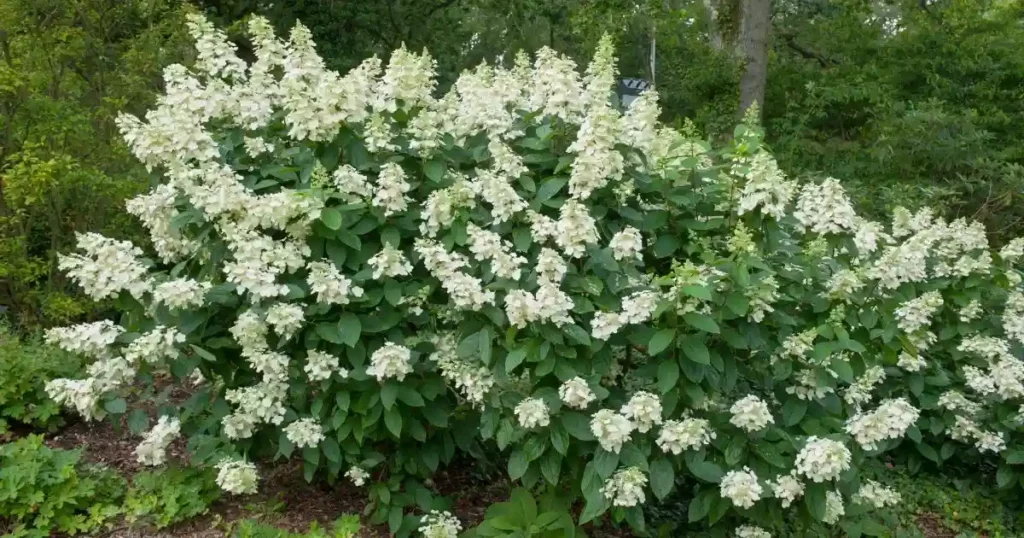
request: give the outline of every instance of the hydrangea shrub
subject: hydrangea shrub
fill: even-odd
[[[616,75],[611,42],[603,40],[586,71],[550,49],[466,72],[439,98],[430,56],[397,49],[386,65],[373,57],[343,76],[326,69],[303,25],[282,41],[263,18],[249,22],[257,59],[246,66],[222,33],[198,16],[189,19],[198,52],[195,67],[168,66],[165,94],[144,119],[123,115],[118,122],[133,153],[164,180],[127,206],[151,232],[152,255],[128,243],[85,232],[59,266],[95,299],[116,298],[124,313],[118,323],[106,321],[52,330],[48,340],[92,359],[87,378],[56,380],[47,387],[53,398],[92,420],[124,411],[123,390],[164,370],[194,392],[144,437],[138,453],[144,463],[161,464],[161,451],[179,434],[187,435],[197,458],[218,465],[220,487],[239,495],[258,489],[257,457],[301,457],[309,480],[319,471],[369,489],[377,521],[388,521],[393,532],[453,536],[461,525],[442,512],[425,518],[403,513],[429,476],[459,453],[479,456],[487,443],[507,453],[509,477],[528,486],[548,485],[581,501],[581,523],[607,516],[643,528],[643,504],[682,488],[691,498],[689,520],[720,533],[762,537],[787,522],[842,526],[851,535],[872,529],[871,511],[899,502],[893,490],[859,475],[864,464],[887,452],[913,466],[960,457],[1002,457],[999,484],[1015,484],[1022,453],[1006,450],[1019,430],[1024,366],[1017,357],[1024,339],[1024,296],[1015,263],[1024,253],[1022,240],[993,253],[980,225],[899,209],[889,225],[861,218],[835,178],[801,184],[786,177],[762,145],[759,128],[745,122],[724,149],[713,150],[689,129],[679,132],[658,124],[657,94],[649,91],[621,113],[610,98]]]

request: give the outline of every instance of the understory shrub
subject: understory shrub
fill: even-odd
[[[57,532],[73,535],[99,529],[108,524],[111,519],[120,513],[120,500],[123,496],[124,481],[111,471],[79,464],[80,451],[55,450],[44,445],[42,436],[32,435],[11,443],[0,445],[0,531],[13,538],[30,537],[48,537]]]
[[[22,339],[5,325],[0,324],[0,435],[8,430],[10,421],[34,428],[51,431],[62,424],[61,409],[45,392],[46,383],[56,378],[79,376],[84,366],[81,357],[41,343],[38,338],[32,337]]]
[[[836,178],[799,184],[780,171],[752,119],[737,127],[733,140],[714,150],[691,130],[677,131],[658,125],[657,94],[648,91],[623,114],[609,103],[616,72],[612,46],[606,38],[582,76],[571,61],[550,50],[465,73],[444,97],[434,98],[434,63],[428,55],[397,49],[386,67],[375,57],[343,76],[325,69],[301,24],[282,42],[262,18],[249,23],[257,59],[247,67],[222,34],[198,16],[188,22],[199,52],[196,66],[166,68],[166,93],[144,120],[125,115],[118,122],[135,156],[167,180],[127,205],[151,232],[153,258],[133,244],[86,232],[59,264],[93,299],[117,299],[121,319],[50,330],[48,340],[93,359],[86,378],[51,381],[48,393],[90,420],[124,410],[118,392],[164,368],[195,393],[148,432],[136,452],[143,463],[162,464],[168,443],[186,434],[196,460],[216,464],[221,488],[242,495],[259,488],[256,458],[301,456],[306,476],[344,477],[368,491],[372,523],[386,523],[395,535],[455,536],[462,524],[435,503],[425,480],[458,453],[482,455],[486,444],[505,452],[509,477],[529,488],[547,488],[574,501],[578,525],[607,517],[645,533],[643,503],[681,489],[691,496],[686,515],[694,530],[761,538],[782,527],[809,535],[873,533],[880,525],[874,513],[899,501],[896,492],[859,474],[863,464],[885,457],[913,467],[1004,458],[997,480],[1006,487],[1018,485],[1020,418],[1024,366],[1017,357],[1024,338],[1024,295],[1015,262],[1024,254],[1024,240],[992,252],[980,225],[899,209],[888,226],[858,216]]]
[[[155,471],[144,471],[133,475],[131,487],[126,495],[124,507],[126,519],[133,523],[139,522],[162,528],[206,513],[210,505],[219,498],[221,493],[215,482],[215,473],[210,469],[168,467]]]
[[[308,532],[302,533],[294,533],[252,520],[244,520],[239,523],[238,527],[232,536],[236,538],[355,538],[361,527],[358,516],[347,514],[339,518],[330,529],[322,529],[319,524],[314,522]]]

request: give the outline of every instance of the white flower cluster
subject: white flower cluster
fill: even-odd
[[[360,467],[352,467],[344,474],[355,486],[360,487],[364,485],[369,477],[369,473]]]
[[[912,355],[904,351],[899,354],[897,366],[909,372],[917,372],[928,367],[928,363],[922,355]]]
[[[527,260],[523,257],[513,253],[511,242],[502,239],[497,233],[482,229],[470,222],[467,226],[468,244],[470,251],[478,261],[490,261],[492,273],[501,278],[519,280],[522,266]]]
[[[625,326],[629,324],[641,324],[651,319],[660,299],[659,295],[655,291],[646,290],[633,293],[622,299],[622,312],[597,312],[591,322],[592,329],[591,333],[594,338],[606,340]]]
[[[358,286],[354,286],[352,280],[342,275],[334,264],[322,260],[308,263],[307,268],[309,272],[307,279],[311,292],[317,295],[317,301],[321,303],[345,305],[349,303],[352,298],[362,297],[364,290]]]
[[[938,291],[932,291],[924,293],[920,296],[905,303],[895,310],[895,314],[898,320],[898,324],[899,328],[907,333],[916,333],[930,324],[930,319],[943,305],[943,299],[941,295]]]
[[[446,511],[441,512],[435,511],[431,511],[428,515],[424,516],[422,520],[423,525],[418,530],[423,534],[424,538],[457,538],[459,533],[462,529],[462,525],[455,516]]]
[[[846,390],[844,396],[844,400],[848,403],[858,408],[872,399],[871,391],[886,378],[885,370],[880,366],[873,366],[866,369],[864,373],[853,382]]]
[[[403,346],[387,341],[383,346],[374,351],[371,357],[371,364],[366,370],[367,374],[377,378],[380,383],[389,378],[394,378],[400,381],[404,380],[405,376],[412,372],[411,357],[411,350]]]
[[[315,447],[325,439],[322,427],[315,418],[305,418],[294,421],[283,428],[288,440],[293,443],[296,447],[302,448],[309,447]]]
[[[314,382],[328,380],[337,372],[343,378],[348,377],[348,370],[340,367],[340,361],[339,357],[319,350],[310,350],[307,354],[307,358],[304,370],[309,380]]]
[[[771,534],[760,527],[745,525],[736,528],[735,533],[735,538],[771,538]]]
[[[155,466],[162,465],[166,460],[166,449],[180,434],[180,420],[163,415],[136,448],[134,452],[139,463],[145,465]]]
[[[640,259],[643,247],[643,239],[640,231],[631,226],[627,226],[615,234],[609,243],[614,258],[618,261]]]
[[[296,334],[299,329],[303,326],[305,319],[303,308],[297,304],[285,303],[276,303],[267,308],[266,318],[266,322],[273,327],[276,333],[284,339],[290,338]]]
[[[826,509],[823,521],[831,525],[837,523],[842,516],[845,515],[845,509],[842,496],[838,491],[828,491],[826,494]]]
[[[424,265],[433,276],[438,279],[452,301],[458,308],[473,310],[479,310],[485,305],[494,303],[495,293],[490,290],[484,290],[481,280],[462,270],[469,265],[466,257],[458,253],[447,251],[440,243],[420,237],[416,242],[414,248],[421,258]]]
[[[176,345],[184,343],[187,337],[175,328],[170,328],[162,326],[158,326],[152,330],[143,334],[130,343],[123,351],[123,357],[130,363],[134,365],[144,361],[150,363],[155,363],[176,358],[179,353]]]
[[[532,429],[538,427],[546,427],[550,422],[550,418],[548,406],[542,399],[536,398],[525,398],[513,409],[516,415],[520,426],[527,429]]]
[[[621,412],[623,416],[632,421],[637,431],[641,433],[645,433],[653,427],[662,423],[662,407],[660,399],[655,395],[649,392],[643,391],[639,391],[633,395],[626,405],[621,408]]]
[[[900,494],[890,488],[886,487],[875,481],[868,478],[860,487],[856,493],[852,497],[853,502],[860,504],[870,505],[879,509],[899,504],[901,498]]]
[[[558,390],[559,396],[563,403],[572,408],[579,409],[585,409],[590,403],[596,399],[596,396],[585,380],[579,376],[568,380],[561,385]]]
[[[76,234],[78,248],[86,254],[59,255],[58,260],[58,268],[79,284],[87,295],[96,300],[116,297],[122,291],[127,291],[138,298],[150,289],[151,285],[148,275],[148,268],[138,259],[143,255],[143,251],[128,241],[119,241],[94,233]]]
[[[857,443],[866,450],[875,450],[881,441],[901,438],[920,416],[920,412],[903,398],[883,400],[875,410],[868,412],[859,412],[847,421],[846,432],[853,436]]]
[[[110,346],[116,341],[117,337],[123,333],[124,329],[107,320],[97,322],[85,323],[73,326],[48,329],[45,335],[45,340],[48,344],[56,345],[62,349],[71,353],[84,355],[93,358],[105,358],[110,356],[111,352]]]
[[[755,395],[748,395],[734,403],[730,409],[731,416],[730,421],[733,425],[749,432],[759,431],[768,425],[775,422],[766,403]]]
[[[716,433],[711,429],[708,420],[688,417],[680,421],[670,420],[665,422],[661,429],[656,444],[665,452],[677,455],[688,449],[697,450],[705,446],[716,438]]]
[[[761,499],[764,492],[763,487],[759,484],[757,475],[746,466],[741,470],[732,470],[725,474],[720,483],[720,492],[722,497],[730,500],[735,506],[748,509],[754,506],[757,501]]]
[[[224,459],[217,465],[218,471],[216,482],[223,490],[233,494],[251,494],[257,491],[259,478],[256,467],[253,463],[244,460],[236,459]]]
[[[773,482],[769,482],[774,496],[779,499],[782,507],[787,508],[797,499],[804,494],[805,486],[793,473],[789,475],[781,475]]]
[[[852,230],[856,227],[857,219],[851,203],[839,181],[834,178],[827,178],[821,184],[809,183],[804,185],[797,200],[796,209],[793,214],[802,226],[817,234],[839,233]]]
[[[461,359],[456,352],[456,343],[453,334],[446,334],[432,339],[437,349],[429,358],[437,363],[441,371],[442,376],[460,390],[469,402],[477,406],[482,404],[486,395],[494,385],[494,379],[490,371],[481,364],[472,364],[468,361]]]
[[[645,502],[646,498],[643,489],[648,481],[647,476],[637,467],[629,467],[618,471],[606,481],[600,491],[608,500],[612,501],[613,506],[632,507]]]
[[[851,459],[851,453],[841,442],[814,436],[808,438],[807,442],[797,455],[795,466],[797,473],[805,476],[814,482],[819,483],[831,480],[835,480],[850,467]]]
[[[389,243],[386,243],[379,252],[368,260],[368,264],[374,269],[373,274],[374,279],[379,280],[383,277],[395,277],[409,275],[412,270],[412,266],[401,251]]]
[[[212,286],[210,282],[199,282],[191,279],[184,278],[168,280],[154,286],[152,295],[154,303],[166,305],[169,309],[183,309],[200,307],[204,304],[206,294]]]
[[[763,213],[770,216],[776,220],[782,220],[786,213],[786,207],[796,193],[797,185],[795,181],[787,180],[784,174],[778,166],[774,158],[766,152],[758,152],[750,160],[738,162],[733,165],[734,173],[746,180],[742,189],[738,194],[737,213],[741,215],[748,212],[752,212],[760,208]]]
[[[608,409],[601,409],[594,414],[590,423],[591,430],[604,450],[610,452],[619,453],[623,444],[627,441],[636,427],[627,417]]]

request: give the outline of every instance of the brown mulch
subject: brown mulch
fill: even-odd
[[[295,460],[262,465],[260,488],[258,494],[242,497],[226,495],[212,505],[209,514],[162,531],[142,530],[125,527],[116,528],[99,536],[122,538],[211,538],[224,536],[242,519],[252,518],[294,532],[306,531],[314,521],[329,529],[337,518],[346,513],[361,514],[367,503],[365,490],[356,487],[341,479],[333,486],[322,482],[309,484],[303,479],[301,462]],[[118,427],[107,421],[89,423],[79,421],[72,424],[59,433],[48,436],[46,442],[50,447],[82,450],[82,461],[106,465],[129,480],[133,474],[144,468],[136,462],[134,450],[140,438],[130,433],[124,421]],[[466,463],[439,470],[429,483],[437,493],[447,496],[453,501],[452,511],[467,528],[480,523],[489,504],[507,499],[511,487],[505,479],[489,480],[474,473],[472,463]],[[179,439],[169,450],[169,459],[186,463],[188,457],[184,441]],[[368,537],[389,536],[385,526],[371,527],[364,523],[360,536]]]
[[[943,524],[940,516],[932,513],[923,513],[917,516],[916,523],[917,526],[927,538],[955,538],[959,534],[950,529]]]

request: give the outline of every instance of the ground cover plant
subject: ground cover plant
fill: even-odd
[[[260,17],[248,24],[256,60],[247,66],[221,31],[194,14],[188,24],[197,46],[196,64],[165,69],[166,93],[143,119],[124,114],[117,121],[134,155],[154,172],[154,188],[126,206],[150,230],[150,250],[93,233],[79,234],[78,251],[61,256],[59,265],[92,299],[117,301],[120,318],[50,330],[48,341],[92,359],[86,377],[54,380],[46,386],[52,398],[90,420],[127,411],[120,391],[162,369],[197,390],[146,433],[135,453],[142,464],[162,465],[168,444],[185,434],[196,461],[217,467],[217,484],[230,494],[249,494],[260,487],[255,459],[301,457],[306,478],[346,479],[367,490],[372,523],[386,523],[394,535],[454,536],[463,528],[425,482],[457,454],[482,455],[485,444],[505,453],[509,478],[562,499],[560,510],[498,509],[530,524],[567,528],[605,518],[645,533],[643,504],[683,487],[691,494],[687,519],[712,535],[762,538],[783,527],[816,536],[837,528],[853,536],[878,532],[877,512],[899,501],[896,492],[859,471],[885,455],[913,468],[954,458],[1000,460],[999,483],[1017,487],[1021,452],[1007,449],[1019,435],[1024,366],[1017,357],[1024,336],[1024,294],[1015,264],[1024,253],[1024,240],[993,251],[980,224],[899,209],[886,225],[858,217],[840,182],[832,177],[800,183],[787,177],[763,146],[754,109],[725,146],[713,148],[688,127],[678,131],[658,124],[657,93],[647,92],[623,113],[609,99],[616,73],[611,40],[603,39],[585,72],[551,49],[467,71],[443,97],[435,96],[434,63],[428,54],[397,49],[386,66],[373,57],[343,76],[326,69],[303,25],[282,41]]]

